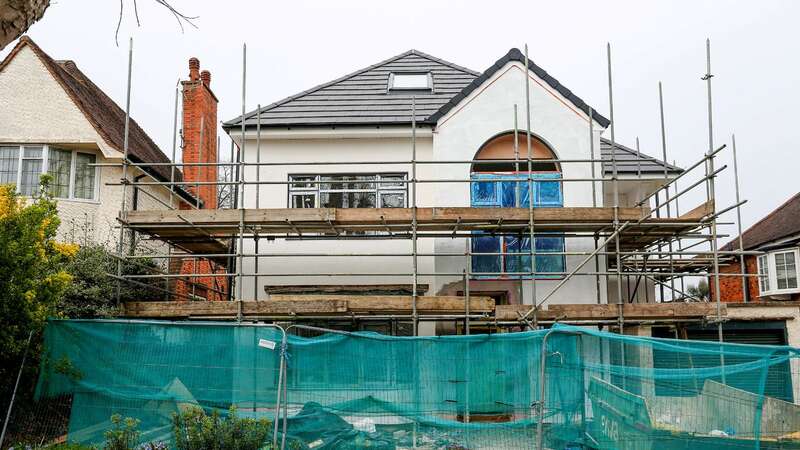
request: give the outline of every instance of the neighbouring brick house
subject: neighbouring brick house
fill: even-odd
[[[746,273],[760,275],[747,277],[747,291],[742,290],[742,276],[720,276],[720,299],[724,302],[746,302],[771,300],[792,301],[800,301],[800,290],[798,264],[800,257],[800,192],[742,233],[742,248],[746,251],[762,251],[764,254],[744,256]],[[738,255],[734,260],[721,266],[719,272],[735,274],[741,273],[741,264]],[[720,249],[724,251],[739,250],[739,237],[736,237]],[[713,277],[709,282],[712,299],[714,295]]]
[[[54,60],[31,39],[25,35],[0,64],[0,184],[13,184],[24,197],[36,193],[41,174],[52,175],[52,192],[57,201],[61,222],[58,238],[65,241],[102,243],[115,250],[119,235],[116,226],[123,199],[122,168],[126,112],[70,60]],[[183,155],[187,162],[216,161],[216,99],[209,89],[210,77],[209,72],[199,73],[199,60],[190,61],[190,80],[183,83],[185,148]],[[127,179],[143,182],[184,182],[216,180],[216,167],[194,168],[183,171],[164,165],[144,166],[149,163],[170,163],[170,159],[132,118],[129,123],[128,159],[139,166],[129,167]],[[127,209],[216,208],[216,195],[212,185],[195,190],[194,186],[179,185],[173,188],[164,185],[150,184],[127,189],[125,196]],[[227,290],[224,280],[200,278],[191,288],[186,282],[178,281],[183,295],[189,292],[212,299],[225,297],[221,293]],[[211,271],[210,267],[199,264],[196,270],[188,263],[171,269],[175,274],[178,270]],[[137,245],[156,246],[153,250],[167,250],[152,242],[137,241]],[[213,294],[214,281],[219,292]]]

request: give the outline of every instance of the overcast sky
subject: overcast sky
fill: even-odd
[[[749,201],[742,210],[747,227],[800,190],[800,159],[797,140],[800,105],[799,71],[800,43],[800,1],[640,1],[415,1],[224,1],[170,0],[177,9],[196,17],[197,30],[188,26],[182,34],[174,18],[153,0],[138,0],[141,26],[137,29],[131,0],[127,0],[118,47],[113,42],[120,4],[107,0],[57,0],[28,34],[55,59],[74,59],[84,72],[124,107],[127,37],[134,37],[134,58],[132,115],[168,154],[171,144],[174,85],[188,74],[187,58],[195,55],[212,74],[212,87],[220,101],[220,121],[231,119],[241,112],[241,43],[248,43],[247,110],[275,101],[413,48],[482,72],[512,47],[530,46],[530,58],[604,115],[609,113],[604,45],[609,41],[613,47],[616,136],[619,142],[632,146],[638,135],[644,153],[661,156],[657,87],[659,79],[664,85],[668,157],[684,167],[696,161],[708,147],[705,83],[699,79],[705,72],[705,38],[712,39],[712,58],[715,143],[729,143],[731,133],[736,133],[742,194]],[[717,183],[720,206],[732,205],[734,196],[731,152],[724,152],[719,164],[731,165]]]

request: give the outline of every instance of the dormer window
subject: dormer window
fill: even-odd
[[[432,77],[430,73],[417,72],[413,73],[409,72],[396,72],[390,74],[389,78],[388,89],[392,91],[419,90],[432,90]]]

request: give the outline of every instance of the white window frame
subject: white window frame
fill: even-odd
[[[387,90],[390,91],[429,91],[433,92],[433,81],[431,72],[405,72],[399,71],[390,73],[388,81]],[[427,86],[423,87],[395,87],[395,76],[397,75],[401,76],[408,75],[427,76]]]
[[[761,283],[761,277],[759,277],[759,293],[763,296],[791,294],[800,293],[800,248],[787,248],[766,253],[757,257],[757,268],[759,275],[763,273],[765,261],[766,263],[767,290],[763,290],[763,283]],[[776,260],[776,254],[792,253],[794,256],[796,277],[798,281],[797,287],[780,289],[778,287]]]
[[[56,199],[76,202],[93,203],[99,203],[100,170],[100,166],[95,166],[95,182],[93,195],[91,199],[77,198],[74,195],[75,182],[77,158],[78,154],[94,155],[96,164],[99,158],[98,153],[90,151],[65,148],[54,145],[31,143],[20,144],[12,143],[0,143],[0,146],[7,147],[18,147],[16,187],[17,192],[21,192],[22,186],[22,171],[24,156],[24,147],[42,147],[42,169],[41,174],[48,174],[50,158],[49,154],[51,149],[71,152],[70,169],[68,193],[68,197],[55,197]]]
[[[290,174],[288,189],[288,208],[294,208],[293,196],[305,195],[314,196],[314,208],[320,208],[320,194],[334,192],[362,192],[375,194],[375,208],[382,208],[381,194],[403,194],[403,208],[407,208],[409,199],[408,188],[408,174],[404,172],[376,172],[354,173],[348,172],[346,173],[328,173],[320,174],[308,173]],[[374,184],[374,188],[368,189],[322,189],[320,185],[327,182],[321,180],[321,176],[347,176],[345,175],[360,176],[372,176],[376,178],[371,181],[355,181],[359,183],[369,183]],[[312,185],[300,187],[294,185],[297,178],[311,178],[306,183]],[[402,179],[394,182],[393,177],[400,177]],[[302,181],[297,181],[297,185],[305,182]]]

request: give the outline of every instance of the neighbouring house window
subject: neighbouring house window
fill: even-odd
[[[55,197],[60,198],[68,198],[69,194],[70,180],[70,176],[72,164],[72,152],[67,150],[51,149],[49,154],[48,167],[48,172],[52,177],[52,192]]]
[[[428,90],[432,89],[432,77],[430,73],[408,73],[398,72],[396,73],[390,73],[388,89],[391,90]]]
[[[761,292],[766,292],[770,290],[769,281],[769,270],[768,255],[762,255],[758,257],[759,287]]]
[[[81,199],[94,199],[96,178],[97,172],[92,164],[96,164],[96,154],[77,153],[75,168],[75,175],[73,197]]]
[[[394,208],[407,207],[407,188],[406,183],[407,175],[402,173],[379,173],[375,174],[347,174],[291,175],[289,189],[289,208]]]
[[[17,180],[19,160],[19,147],[2,146],[0,149],[0,184],[17,184]]]
[[[73,199],[92,200],[96,199],[98,168],[92,165],[97,162],[97,155],[77,150],[64,149],[46,145],[0,145],[0,184],[13,184],[22,195],[31,196],[37,193],[41,174],[46,173],[52,177],[51,190],[53,196],[59,199]]]
[[[794,252],[775,253],[775,263],[776,271],[777,289],[793,289],[797,288],[797,272],[796,261]]]
[[[21,162],[21,174],[20,191],[23,195],[30,196],[36,193],[39,185],[40,177],[43,167],[43,147],[24,147]]]
[[[798,279],[800,276],[797,263],[800,250],[797,249],[776,251],[761,255],[757,258],[759,281],[759,290],[762,295],[775,295],[800,292],[798,285]]]

